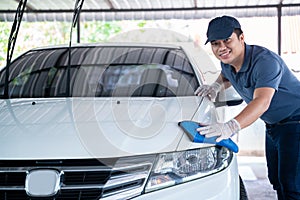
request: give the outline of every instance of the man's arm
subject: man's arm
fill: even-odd
[[[253,100],[233,119],[237,120],[240,125],[241,128],[244,128],[250,125],[256,121],[269,107],[272,99],[275,92],[275,88],[266,87],[262,87],[264,88],[258,88],[254,90]]]
[[[275,91],[275,89],[268,87],[260,88],[254,90],[253,100],[234,118],[225,123],[218,123],[207,126],[201,127],[196,130],[202,135],[205,135],[205,137],[209,137],[218,136],[216,140],[218,142],[224,139],[228,139],[229,138],[240,131],[241,129],[246,127],[250,125],[258,119],[269,107]]]
[[[228,79],[227,79],[221,74],[220,74],[215,82],[216,82],[224,87],[224,89],[226,89],[230,87],[231,85],[231,84]]]

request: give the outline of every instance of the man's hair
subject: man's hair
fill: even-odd
[[[236,34],[239,39],[239,36],[244,32],[239,28],[235,28],[233,32],[236,33]]]

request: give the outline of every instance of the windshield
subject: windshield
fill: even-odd
[[[110,97],[114,96],[119,97],[144,96],[160,97],[179,96],[191,96],[199,84],[193,70],[190,62],[182,50],[177,48],[145,47],[119,47],[88,46],[84,47],[72,47],[71,54],[71,62],[70,69],[68,63],[69,53],[68,48],[39,49],[30,51],[15,60],[9,67],[9,98],[30,98],[53,97],[65,97],[69,96],[78,97]],[[3,98],[5,83],[5,69],[0,72],[0,89],[1,95]],[[68,72],[70,79],[68,79]]]

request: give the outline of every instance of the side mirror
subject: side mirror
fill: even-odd
[[[240,104],[244,101],[243,100],[240,96],[235,90],[232,86],[219,93],[218,97],[216,98],[216,102],[214,103],[216,107],[227,106],[235,106]]]

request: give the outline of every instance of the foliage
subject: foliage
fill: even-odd
[[[11,23],[6,23],[0,22],[0,50],[1,48],[0,55],[0,70],[2,66],[5,66],[6,56],[7,53],[8,39],[10,32]]]
[[[54,45],[64,44],[68,44],[70,36],[71,24],[68,22],[54,22],[22,22],[20,28],[16,43],[15,50],[13,55],[13,59],[22,53],[28,50],[36,47]],[[81,22],[81,42],[89,43],[90,42],[100,42],[107,41],[109,37],[122,31],[122,29],[118,22],[111,22],[94,21],[90,22]],[[8,40],[10,33],[12,22],[0,22],[0,69],[6,65],[6,60]],[[76,30],[73,30],[72,39],[73,43],[76,39]]]
[[[83,26],[85,28],[81,29],[81,42],[104,42],[108,40],[111,36],[120,32],[121,32],[121,27],[115,22],[107,22],[97,21],[94,21],[90,22],[85,22]]]

